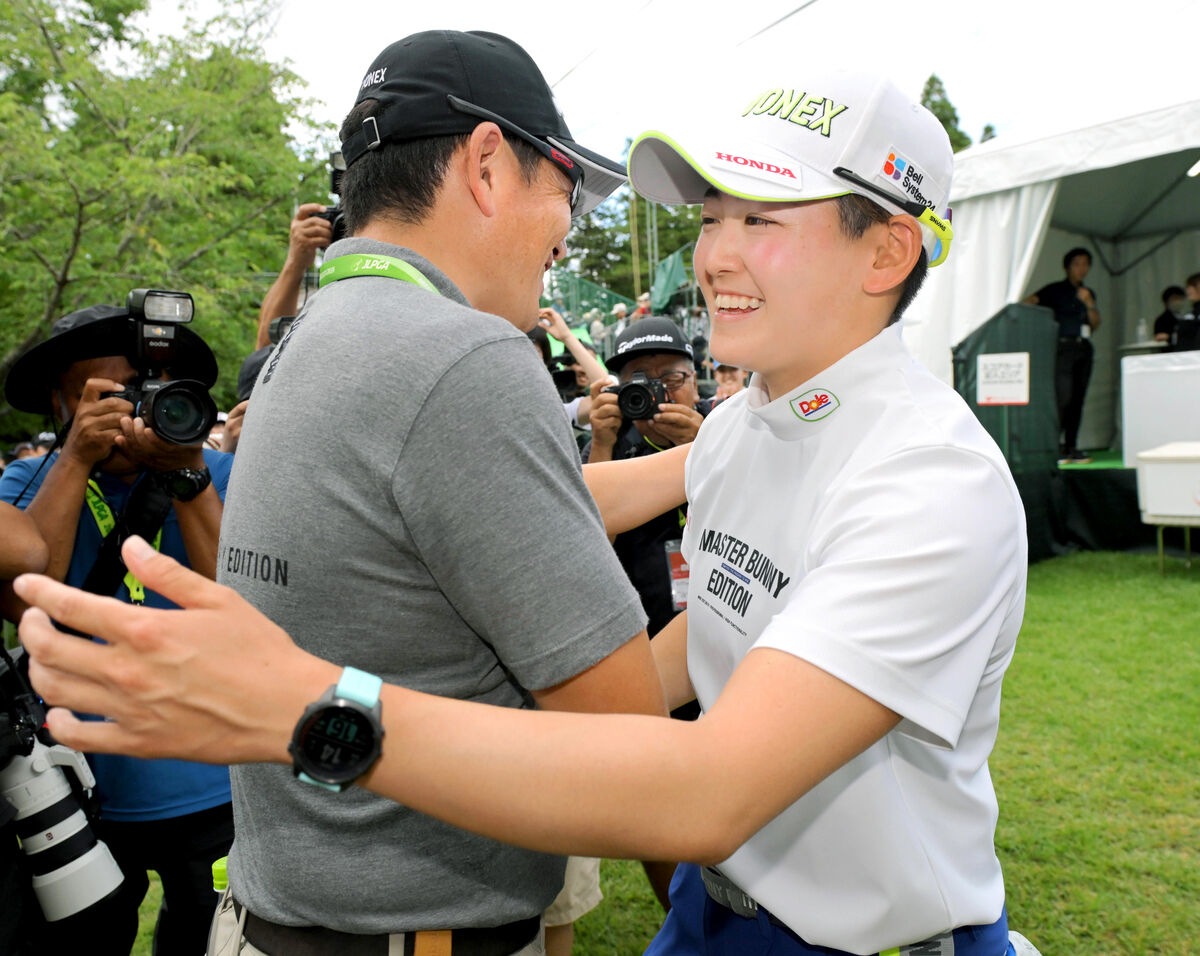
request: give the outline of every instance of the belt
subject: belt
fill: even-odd
[[[323,927],[296,927],[274,923],[246,911],[243,935],[246,941],[271,956],[510,956],[534,940],[540,929],[540,915],[495,927],[369,935],[347,933]],[[240,917],[244,908],[235,901],[235,910]]]
[[[701,876],[707,895],[715,902],[732,911],[735,915],[749,919],[757,919],[762,912],[772,924],[780,928],[805,946],[812,945],[807,943],[787,925],[763,907],[714,867],[704,866],[700,868]]]
[[[840,951],[807,942],[793,930],[759,904],[716,868],[700,867],[701,876],[706,892],[710,899],[739,916],[748,919],[757,919],[764,914],[770,923],[780,928],[801,945],[805,953],[827,953],[847,955]],[[987,942],[1007,941],[1008,935],[1006,911],[1002,911],[1001,918],[989,926],[963,927],[923,941],[885,950],[877,956],[897,956],[901,953],[922,953],[939,954],[956,952],[955,946],[969,945],[963,940],[959,940],[959,933],[967,933],[970,940],[985,940],[985,936],[976,934],[981,930],[985,933]]]
[[[1090,339],[1080,336],[1061,336],[1057,337],[1059,342],[1070,342],[1077,343],[1090,341]]]

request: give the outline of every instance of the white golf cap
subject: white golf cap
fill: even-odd
[[[953,170],[953,153],[946,132],[930,111],[911,101],[884,77],[865,73],[837,72],[807,77],[800,82],[748,88],[737,106],[707,110],[702,118],[683,125],[677,133],[650,130],[636,139],[630,150],[628,168],[632,185],[644,198],[667,204],[699,204],[711,188],[733,196],[758,201],[789,202],[821,199],[854,193],[866,196],[894,214],[911,214],[919,220],[930,266],[945,260],[953,234],[946,210]]]

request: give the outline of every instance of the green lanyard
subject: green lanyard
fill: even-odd
[[[324,263],[319,271],[318,286],[323,287],[332,282],[364,275],[384,276],[411,283],[427,291],[440,295],[439,290],[415,267],[397,258],[381,255],[347,254],[335,258]]]
[[[89,479],[85,494],[86,502],[95,520],[102,537],[107,537],[115,526],[115,518],[97,483],[93,479]],[[127,572],[124,579],[132,603],[142,605],[145,600],[145,590],[143,585],[131,572]],[[163,528],[159,528],[152,545],[155,550],[160,550]]]

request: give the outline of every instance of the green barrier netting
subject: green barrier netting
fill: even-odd
[[[635,301],[561,268],[554,268],[547,273],[545,291],[541,299],[541,305],[553,307],[566,317],[569,325],[573,327],[583,322],[585,313],[597,308],[606,324],[613,323],[612,308],[618,303],[624,303],[631,313],[635,307]]]

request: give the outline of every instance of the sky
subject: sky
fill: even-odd
[[[697,89],[720,86],[726,74],[748,63],[769,74],[778,70],[781,86],[793,83],[788,75],[812,67],[864,67],[882,71],[916,100],[928,75],[937,73],[959,113],[960,127],[977,142],[985,124],[991,123],[1006,142],[1017,142],[1189,100],[1200,100],[1200,65],[1194,51],[1200,17],[1195,0],[1143,0],[1123,5],[1065,0],[1010,0],[1003,4],[964,0],[747,0],[717,3],[710,0],[607,0],[602,4],[465,1],[411,2],[280,0],[267,53],[273,60],[286,61],[307,82],[318,120],[341,123],[373,58],[390,42],[423,29],[478,29],[507,34],[527,49],[548,79],[577,142],[618,158],[627,138],[661,123],[663,115],[694,98]],[[152,33],[171,31],[181,22],[178,0],[153,0],[143,27]],[[223,0],[188,0],[197,15],[214,12]]]

